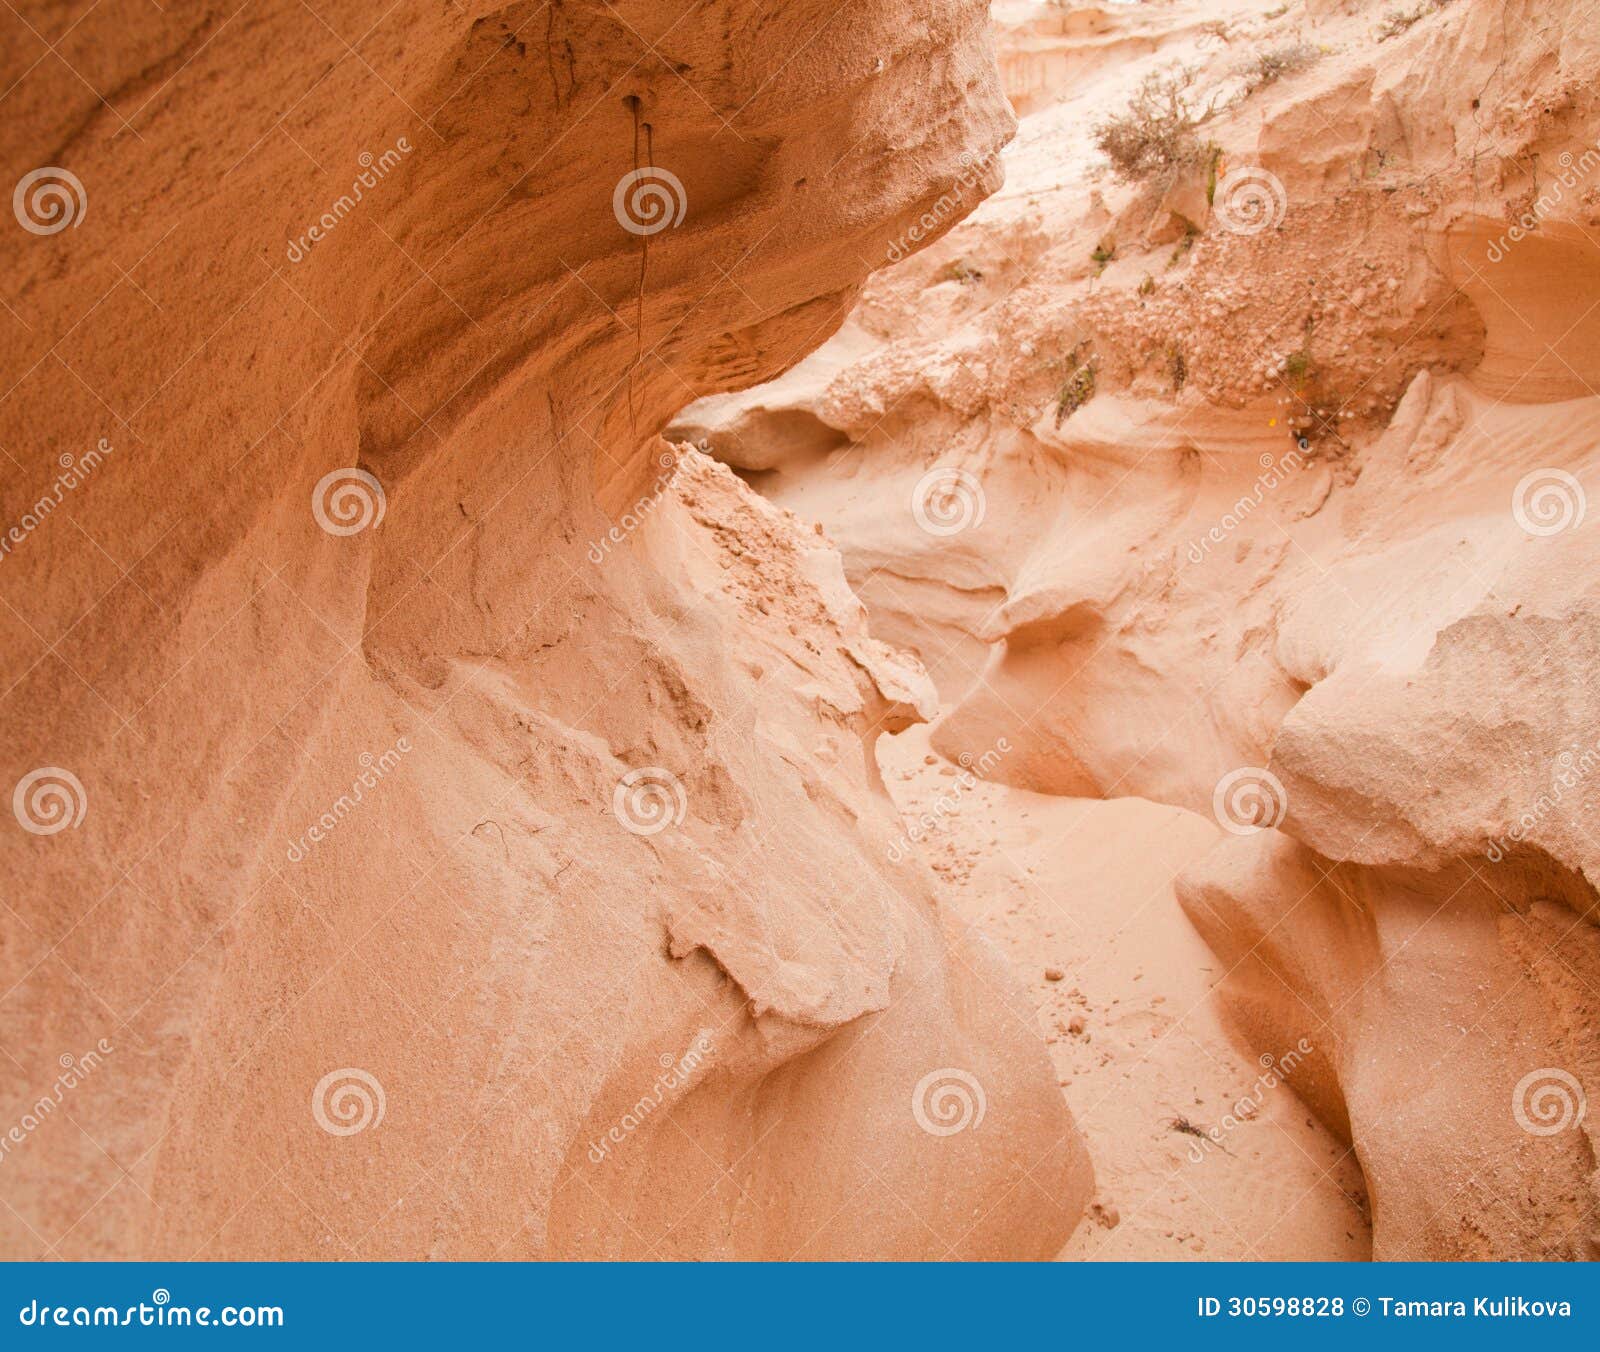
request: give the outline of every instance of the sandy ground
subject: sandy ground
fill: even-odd
[[[917,843],[940,876],[950,903],[1001,950],[1032,997],[1062,1090],[1088,1141],[1098,1181],[1096,1201],[1060,1256],[1065,1259],[1368,1259],[1371,1247],[1362,1177],[1353,1155],[1315,1120],[1295,1095],[1231,1040],[1211,991],[1222,972],[1173,898],[1172,877],[1218,838],[1216,827],[1191,813],[1137,799],[1098,801],[1050,797],[984,782],[962,791],[955,766],[928,754],[926,726],[880,741],[879,765],[908,825],[924,812],[938,821]],[[1216,1146],[1179,1130],[1179,1122],[1223,1132]],[[1228,1129],[1223,1121],[1241,1099],[1255,1110]]]

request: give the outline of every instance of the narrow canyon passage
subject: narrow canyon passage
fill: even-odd
[[[929,751],[925,727],[880,740],[879,760],[904,822],[906,845],[930,858],[947,903],[999,947],[1033,1005],[1062,1090],[1088,1143],[1099,1190],[1062,1259],[1362,1259],[1370,1257],[1370,1230],[1361,1173],[1350,1149],[1322,1126],[1273,1069],[1279,1057],[1242,1054],[1215,996],[1219,965],[1177,905],[1173,883],[1184,867],[1214,845],[1220,832],[1212,823],[1184,810],[1127,798],[1108,802],[1059,798],[981,781]],[[1292,1071],[1296,1048],[1283,1048]]]
[[[1098,1187],[1063,1257],[1595,1257],[1600,1200],[1584,1106],[1600,971],[1592,861],[1600,739],[1592,615],[1594,546],[1584,486],[1600,451],[1600,114],[1581,74],[1600,58],[1562,19],[1512,49],[1492,6],[1431,4],[1400,12],[1327,4],[1038,5],[996,5],[997,58],[1020,126],[1003,153],[1005,186],[953,226],[937,204],[873,278],[838,335],[772,383],[690,404],[665,435],[709,453],[837,546],[874,636],[919,657],[940,692],[932,721],[877,743],[903,828],[896,850],[931,861],[945,902],[1005,955],[1033,1006]]]

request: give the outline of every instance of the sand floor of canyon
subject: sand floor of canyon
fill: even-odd
[[[1372,1255],[1365,1191],[1352,1151],[1328,1132],[1285,1084],[1265,1085],[1260,1059],[1240,1050],[1212,993],[1221,969],[1179,907],[1172,888],[1177,873],[1217,842],[1218,828],[1193,813],[1140,799],[1086,800],[1038,794],[987,781],[960,788],[958,766],[930,753],[925,724],[879,742],[879,766],[908,827],[925,817],[936,823],[913,843],[931,862],[948,903],[1001,949],[1019,985],[1033,1001],[1061,1088],[1088,1141],[1099,1188],[1087,1215],[1060,1256],[1064,1259],[1167,1259],[1362,1260]],[[1180,1121],[1206,1131],[1232,1113],[1238,1124],[1205,1141],[1177,1128]]]

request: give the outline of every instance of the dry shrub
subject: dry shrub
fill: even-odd
[[[1412,9],[1408,10],[1398,8],[1389,10],[1385,15],[1376,32],[1377,41],[1383,42],[1403,34],[1419,21],[1445,8],[1451,0],[1423,0]]]
[[[1252,93],[1284,76],[1309,66],[1323,56],[1319,47],[1306,43],[1292,43],[1261,52],[1237,68],[1236,72]]]
[[[1095,145],[1108,158],[1117,177],[1130,182],[1146,181],[1164,172],[1199,163],[1205,154],[1195,131],[1213,109],[1200,110],[1191,92],[1196,72],[1191,66],[1148,74],[1126,110],[1094,125],[1092,132]]]

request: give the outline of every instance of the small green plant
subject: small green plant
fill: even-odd
[[[1142,297],[1150,295],[1154,293],[1156,289],[1156,284],[1154,278],[1147,272],[1143,278],[1137,289],[1137,294]]]
[[[1218,168],[1222,154],[1222,150],[1220,146],[1214,143],[1208,142],[1205,151],[1207,162],[1207,178],[1206,197],[1208,206],[1214,205],[1215,192],[1218,180]]]
[[[1188,370],[1186,357],[1181,347],[1175,343],[1171,347],[1169,351],[1168,369],[1172,382],[1174,394],[1180,393],[1186,383],[1188,376]]]
[[[946,265],[942,275],[944,280],[952,280],[964,285],[969,285],[982,280],[984,275],[982,271],[969,263],[964,259],[959,258]]]
[[[1305,68],[1320,59],[1323,54],[1320,48],[1311,43],[1295,42],[1261,52],[1236,68],[1236,73],[1243,81],[1250,94],[1284,76]]]
[[[1059,389],[1056,396],[1057,409],[1055,423],[1058,428],[1064,420],[1093,398],[1096,388],[1096,366],[1093,356],[1083,360],[1083,352],[1088,343],[1080,342],[1073,347],[1066,360],[1066,366],[1072,371]]]
[[[1326,402],[1327,392],[1324,387],[1322,374],[1313,355],[1313,347],[1316,324],[1316,317],[1308,313],[1303,322],[1301,344],[1282,359],[1280,370],[1284,381],[1290,385],[1301,405],[1307,408],[1314,403]]]
[[[1177,266],[1193,247],[1200,233],[1190,224],[1186,228],[1184,235],[1178,240],[1168,261],[1169,269]]]
[[[1098,265],[1101,270],[1115,257],[1115,244],[1100,243],[1091,254],[1091,259]]]
[[[1287,13],[1289,8],[1288,3],[1277,7],[1264,13],[1263,18],[1269,21],[1275,20],[1282,17]]]
[[[1297,382],[1303,381],[1309,374],[1312,368],[1312,360],[1309,350],[1303,348],[1289,354],[1285,359],[1283,365],[1284,374],[1290,379]]]

